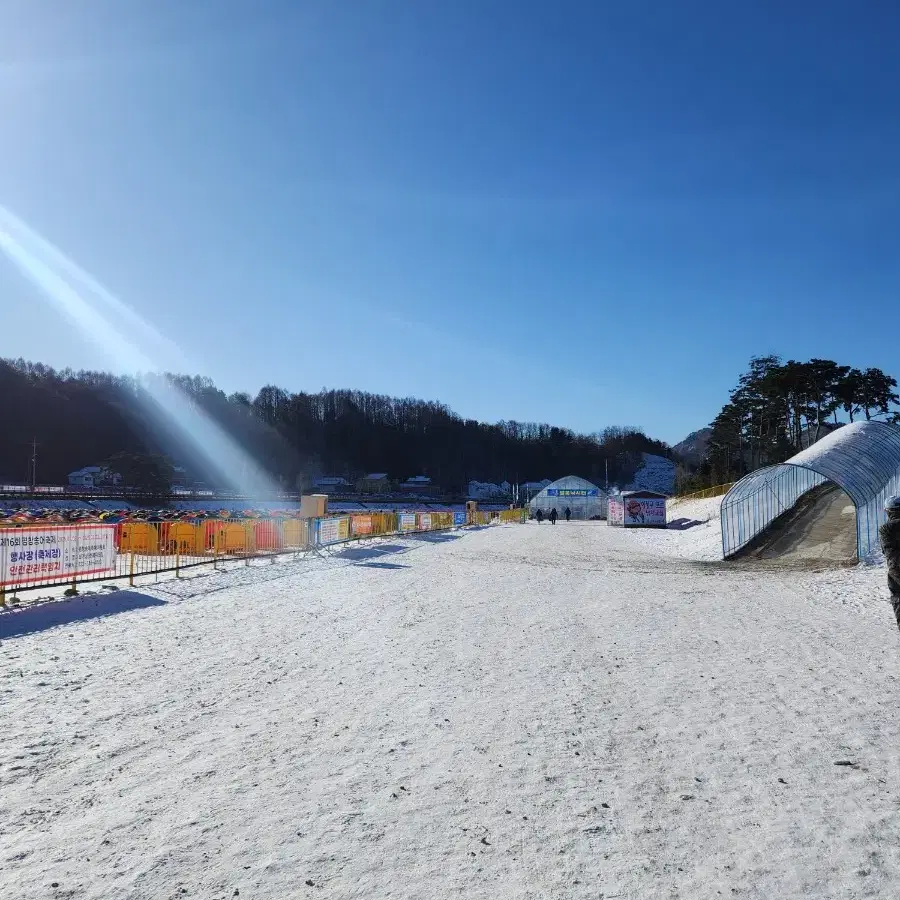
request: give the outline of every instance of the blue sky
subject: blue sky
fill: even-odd
[[[0,201],[58,245],[187,354],[194,369],[230,391],[275,383],[290,390],[349,387],[442,400],[467,417],[548,421],[587,432],[616,423],[640,425],[671,443],[713,418],[750,355],[823,356],[900,375],[898,286],[900,15],[888,3],[558,2],[487,0],[192,0],[7,0],[0,15]],[[109,353],[85,338],[0,258],[0,354],[77,367],[112,367]]]

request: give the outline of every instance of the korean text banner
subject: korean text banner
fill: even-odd
[[[621,499],[614,498],[610,498],[608,508],[608,525],[624,525],[624,504]]]
[[[624,503],[624,525],[651,525],[666,526],[666,501],[662,499],[649,499],[627,498]]]
[[[350,535],[350,519],[346,517],[321,519],[318,524],[318,541],[319,545],[326,545],[348,540]]]
[[[373,533],[374,521],[372,515],[359,515],[351,517],[352,525],[352,530],[354,535],[367,535]]]
[[[554,497],[595,497],[599,495],[598,489],[555,489],[547,488],[547,496]]]
[[[105,574],[115,571],[115,525],[92,525],[54,526],[43,528],[12,528],[0,529],[0,585],[9,586],[42,581],[63,581]]]

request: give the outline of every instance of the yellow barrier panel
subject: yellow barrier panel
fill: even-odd
[[[274,557],[277,553],[312,549],[322,526],[328,524],[328,540],[322,544],[339,544],[353,539],[448,529],[457,525],[455,514],[446,512],[393,513],[363,513],[320,520],[300,519],[209,519],[197,521],[174,520],[159,522],[133,521],[104,526],[93,523],[60,527],[68,534],[92,537],[95,529],[106,528],[114,552],[114,565],[89,573],[81,573],[78,581],[102,581],[126,578],[135,584],[135,579],[170,571],[177,574],[189,567],[241,558],[248,562],[252,556]],[[4,601],[16,593],[73,581],[69,576],[54,575],[49,568],[24,581],[2,584]],[[505,510],[492,513],[479,511],[473,515],[473,524],[486,525],[494,523],[523,521],[521,510]],[[43,525],[10,525],[14,528],[47,529]]]
[[[445,529],[453,526],[453,513],[432,513],[432,529]]]
[[[393,533],[397,530],[397,520],[396,515],[385,513],[373,514],[374,526],[374,533],[382,535]]]
[[[240,553],[245,553],[250,549],[252,537],[245,525],[237,522],[222,522],[218,530],[218,552],[226,555]]]
[[[687,500],[704,499],[709,499],[725,495],[733,487],[735,482],[714,486],[703,490],[675,497],[671,502],[679,502]]]
[[[202,552],[204,548],[204,533],[198,526],[185,522],[162,523],[160,530],[159,550],[163,553],[171,554],[190,555]]]
[[[118,544],[120,552],[129,552],[149,554],[156,554],[159,549],[158,531],[155,525],[147,523],[124,523],[119,526],[118,537]]]
[[[291,548],[302,549],[309,546],[308,533],[308,520],[299,520],[289,519],[282,522],[282,528],[283,544],[285,548]]]

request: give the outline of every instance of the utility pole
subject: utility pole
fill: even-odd
[[[32,442],[32,453],[30,461],[30,473],[32,492],[36,487],[37,448],[38,444],[35,437]]]
[[[608,464],[608,457],[605,461],[605,473],[606,491],[608,495],[609,487]]]

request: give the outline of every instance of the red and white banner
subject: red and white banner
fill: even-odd
[[[114,572],[116,552],[115,541],[116,527],[112,525],[88,524],[87,525],[7,528],[0,528],[0,586],[5,587],[47,581],[66,581]]]

